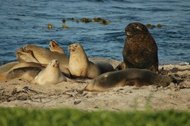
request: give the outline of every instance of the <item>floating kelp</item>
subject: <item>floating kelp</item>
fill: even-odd
[[[107,25],[111,22],[107,20],[99,17],[96,17],[94,18],[93,19],[94,22],[99,22],[100,24]]]
[[[64,29],[68,29],[69,28],[67,24],[66,23],[66,19],[62,19],[62,24],[63,22],[62,26]]]
[[[68,29],[69,27],[69,26],[65,24],[67,23],[63,23],[62,26],[64,29]]]
[[[154,25],[152,24],[146,24],[146,27],[150,29],[156,28],[160,28],[164,25],[158,24]]]
[[[79,19],[73,18],[69,18],[66,20],[75,22],[79,23],[81,21]]]
[[[49,23],[48,22],[47,27],[49,30],[53,28],[53,25]]]
[[[103,25],[107,25],[111,23],[111,22],[105,19],[99,17],[89,18],[84,17],[82,18],[78,18],[80,19],[74,18],[63,18],[62,21],[62,27],[63,29],[67,29],[70,27],[65,23],[69,21],[70,21],[78,23],[89,23],[93,22],[98,23]],[[49,30],[53,29],[54,25],[53,27],[53,24],[49,23],[48,22],[47,27]]]
[[[88,18],[84,18],[86,17],[82,18],[81,17],[80,22],[86,23],[89,23],[93,21],[92,19]]]
[[[80,23],[78,22],[84,23],[88,23],[95,22],[99,23],[103,25],[108,25],[110,22],[111,24],[111,22],[105,19],[99,17],[89,18],[84,17],[82,18],[78,18],[80,19],[75,18],[71,18],[63,19],[66,23],[66,20],[75,22]]]
[[[161,24],[157,24],[157,28],[161,28],[163,26]]]
[[[62,23],[66,23],[66,19],[62,19]]]

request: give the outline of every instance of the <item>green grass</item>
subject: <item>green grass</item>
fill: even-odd
[[[190,126],[190,113],[188,112],[170,111],[161,111],[157,112],[149,111],[143,111],[123,112],[118,112],[100,111],[90,112],[72,109],[51,109],[53,110],[45,109],[40,110],[38,109],[32,109],[10,108],[0,108],[0,126],[126,126],[180,126]]]

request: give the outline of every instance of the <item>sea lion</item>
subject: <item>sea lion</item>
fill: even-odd
[[[29,80],[29,81],[34,79],[34,77],[43,69],[43,65],[42,67],[41,64],[29,62],[21,62],[23,63],[18,63],[14,65],[14,66],[9,69],[6,69],[8,70],[1,73],[0,74],[0,80],[8,80],[16,78],[24,79],[25,80]]]
[[[68,59],[66,55],[62,53],[55,52],[51,52],[51,51],[45,48],[39,47],[40,46],[29,44],[31,45],[27,45],[23,47],[23,49],[26,53],[28,51],[32,51],[34,58],[38,60],[36,61],[39,61],[39,63],[44,64],[49,64],[49,61],[50,63],[53,59],[57,59],[60,64],[64,65],[68,65]]]
[[[90,78],[94,78],[101,74],[105,72],[112,71],[113,71],[113,66],[111,64],[107,63],[102,63],[100,62],[96,64],[88,60],[88,58],[81,44],[77,43],[75,43],[70,45],[69,46],[70,55],[68,68],[72,76],[77,77]]]
[[[49,44],[49,47],[50,51],[55,52],[56,52],[60,53],[65,54],[64,49],[60,47],[58,43],[54,40],[51,40]]]
[[[60,70],[59,65],[59,64],[58,60],[55,59],[51,61],[46,68],[41,71],[40,72],[35,78],[34,81],[34,83],[36,83],[40,85],[52,84],[56,84],[62,81],[66,81],[66,77],[64,76]]]
[[[53,52],[48,49],[40,47],[36,45],[34,45],[30,44],[25,46],[20,49],[17,49],[22,53],[17,53],[17,57],[20,57],[16,59],[19,59],[17,60],[22,59],[22,61],[27,62],[37,62],[45,66],[54,59],[57,59],[59,63],[59,66],[61,70],[66,76],[70,76],[70,73],[67,67],[68,67],[68,63],[69,61],[67,56],[63,53],[61,53],[54,51]]]
[[[158,70],[158,51],[157,45],[154,39],[149,32],[145,25],[142,24],[137,22],[132,23],[128,24],[125,30],[126,37],[124,46],[123,51],[123,56],[124,62],[127,68],[133,68],[148,69],[152,71],[157,72]]]
[[[143,69],[132,68],[128,68],[128,69],[105,73],[97,77],[90,83],[86,86],[84,90],[91,91],[105,91],[111,88],[115,87],[128,85],[133,86],[133,85],[137,86],[150,85],[167,86],[172,82],[172,78],[168,77],[170,76],[160,75],[158,74],[149,70]]]
[[[16,56],[18,61],[21,62],[30,62],[39,63],[39,61],[37,61],[37,60],[34,56],[32,51],[31,50],[25,51],[24,52],[23,48],[20,48],[16,50]]]

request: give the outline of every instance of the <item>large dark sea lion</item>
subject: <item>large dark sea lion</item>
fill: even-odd
[[[129,85],[132,86],[137,86],[150,85],[167,86],[172,82],[172,78],[168,76],[162,75],[160,75],[149,70],[143,69],[132,68],[128,68],[128,69],[111,72],[108,72],[101,75],[92,80],[92,82],[86,86],[84,90],[91,91],[105,91],[111,88],[116,87]]]
[[[70,55],[69,62],[69,67],[68,67],[70,72],[72,76],[76,77],[89,78],[94,78],[101,74],[109,71],[113,71],[113,66],[111,64],[107,63],[100,62],[96,64],[90,61],[89,60],[81,44],[77,43],[74,43],[69,46]]]
[[[158,70],[158,50],[157,45],[154,39],[149,32],[145,25],[142,24],[137,22],[132,23],[128,24],[125,30],[126,37],[124,46],[123,51],[123,57],[124,63],[126,68],[135,68],[144,69],[148,69],[152,71],[157,72]]]

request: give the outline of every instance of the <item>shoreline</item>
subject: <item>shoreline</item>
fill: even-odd
[[[27,81],[18,79],[18,78],[13,80],[5,81],[0,82],[0,107],[13,107],[36,108],[74,108],[91,111],[102,110],[124,111],[127,110],[144,110],[149,109],[156,110],[164,110],[168,109],[181,110],[190,110],[190,100],[189,96],[190,90],[190,65],[173,65],[169,64],[167,65],[159,65],[159,68],[164,70],[170,75],[174,75],[179,79],[184,80],[177,85],[173,83],[166,87],[158,87],[153,85],[140,87],[131,86],[117,87],[104,92],[94,92],[80,91],[92,80],[88,79],[75,79],[71,81],[63,82],[55,85],[51,85],[43,86],[31,84]],[[121,62],[119,61],[110,59],[100,58],[90,58],[90,60],[95,61],[107,61],[111,63],[114,67]]]

